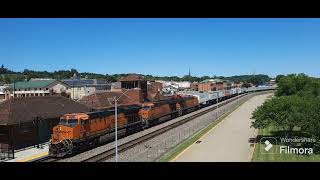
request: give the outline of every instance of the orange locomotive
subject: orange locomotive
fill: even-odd
[[[171,100],[167,100],[149,103],[143,103],[142,108],[139,112],[144,127],[152,126],[153,125],[158,124],[166,120],[174,118],[188,113],[196,110],[199,109],[199,105],[198,101],[195,97],[191,96],[184,97],[177,95]]]
[[[53,128],[53,132],[51,140],[50,139],[49,154],[50,156],[61,157],[72,154],[78,151],[97,146],[100,143],[104,141],[108,141],[112,140],[114,136],[115,124],[115,116],[114,109],[110,108],[103,111],[98,111],[94,112],[84,113],[67,114],[62,116],[58,125]],[[129,134],[140,128],[141,124],[140,118],[138,116],[138,112],[142,106],[128,106],[126,107],[118,107],[118,118],[117,122],[118,128],[118,134],[120,137],[126,134]]]

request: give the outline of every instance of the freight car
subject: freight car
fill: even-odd
[[[197,98],[200,105],[200,107],[205,107],[213,104],[217,102],[224,101],[222,100],[226,99],[230,97],[225,96],[225,91],[223,90],[219,91],[210,91],[206,92],[192,91],[184,91],[178,92],[178,94],[185,95],[193,96]]]
[[[210,100],[214,99],[212,95],[206,92],[190,91],[182,91],[178,92],[179,95],[186,96],[192,96],[196,98],[201,107],[209,103]]]

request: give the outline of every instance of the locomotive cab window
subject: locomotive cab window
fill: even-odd
[[[85,125],[89,124],[89,120],[81,120],[81,125]]]
[[[67,120],[65,119],[60,119],[59,125],[66,125],[67,124]]]
[[[144,106],[143,109],[145,110],[149,110],[153,107],[149,106]]]
[[[76,119],[68,119],[68,126],[74,127],[74,126],[78,125],[78,120]]]

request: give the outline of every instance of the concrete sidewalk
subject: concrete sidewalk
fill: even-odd
[[[262,94],[264,95],[259,95],[252,98],[246,102],[233,112],[201,138],[199,139],[200,143],[195,143],[189,147],[175,158],[172,162],[247,162],[251,161],[251,157],[253,152],[253,147],[250,146],[249,139],[256,137],[257,133],[256,129],[250,128],[252,119],[251,119],[251,114],[255,108],[261,105],[267,98],[270,94]]]
[[[43,148],[35,148],[35,147],[27,149],[17,152],[15,152],[15,158],[4,162],[26,162],[31,160],[34,159],[48,155],[49,147],[49,145],[43,145]]]

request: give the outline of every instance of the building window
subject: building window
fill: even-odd
[[[34,89],[37,90],[37,88]]]
[[[49,90],[49,88],[46,88],[46,90]]]
[[[39,90],[42,90],[40,87]]]
[[[22,123],[21,125],[20,123],[20,128],[19,129],[21,133],[25,133],[30,131],[32,127],[31,126],[31,125],[26,123]]]

